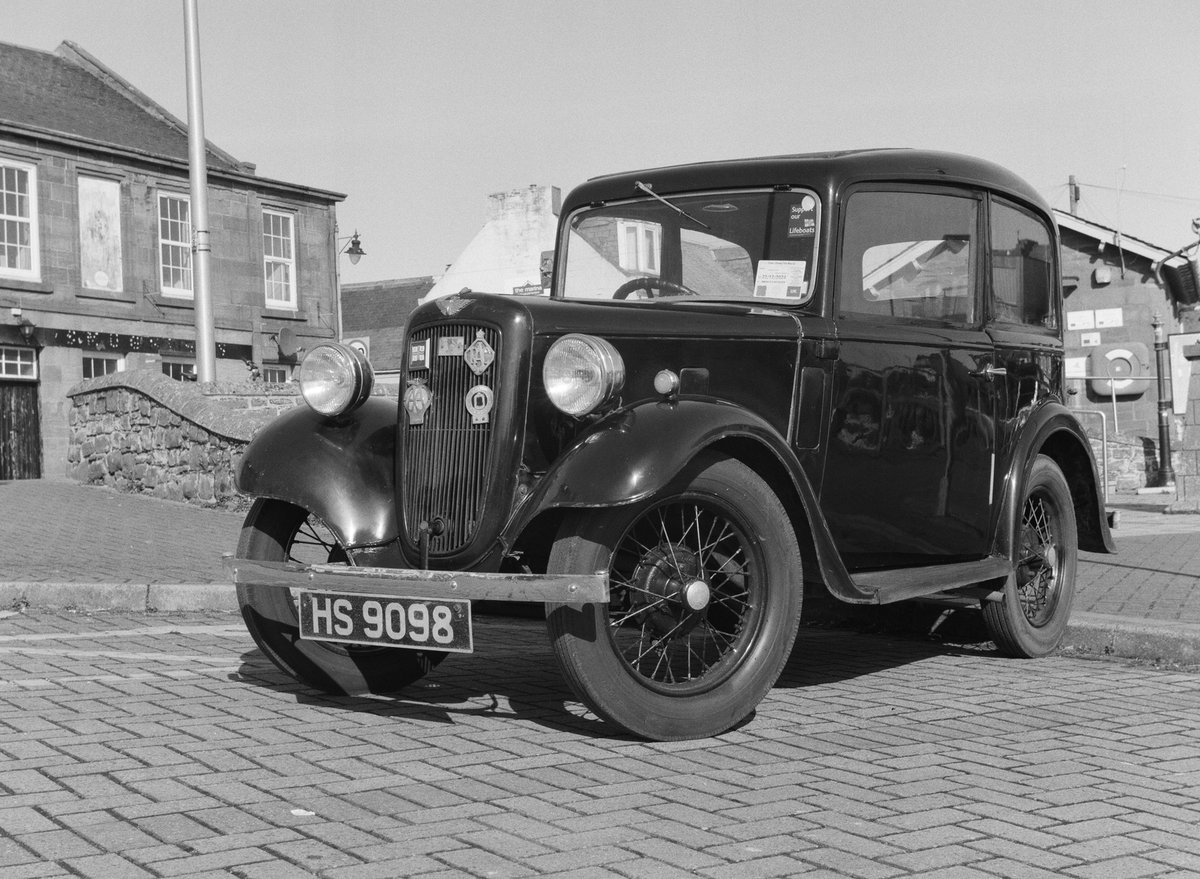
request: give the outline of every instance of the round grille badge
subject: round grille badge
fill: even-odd
[[[409,418],[409,423],[415,425],[424,423],[426,413],[431,405],[433,396],[431,391],[422,380],[410,380],[403,398],[403,404]]]
[[[493,391],[485,385],[476,385],[467,392],[465,399],[465,405],[472,418],[472,424],[488,423],[490,414],[494,403]]]

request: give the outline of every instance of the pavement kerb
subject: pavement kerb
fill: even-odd
[[[1071,618],[1059,652],[1067,654],[1120,657],[1169,664],[1200,665],[1200,624],[1166,620],[1132,619],[1120,616],[1094,613],[1074,613]]]
[[[237,612],[238,608],[235,587],[228,583],[182,584],[39,582],[0,582],[0,608],[27,606],[48,609],[71,609],[83,611],[175,612]]]
[[[180,584],[18,582],[0,582],[0,608],[70,609],[80,611],[117,611],[158,613],[179,612],[235,612],[239,610],[234,585],[226,583]],[[1163,620],[1132,619],[1113,615],[1076,612],[1072,617],[1059,652],[1066,655],[1115,657],[1169,664],[1200,665],[1200,624]]]

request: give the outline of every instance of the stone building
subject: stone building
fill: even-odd
[[[1081,412],[1081,417],[1098,436],[1103,412],[1109,436],[1110,484],[1126,489],[1155,485],[1159,468],[1158,393],[1153,324],[1157,315],[1164,338],[1200,330],[1194,271],[1187,260],[1160,246],[1066,212],[1056,211],[1062,242],[1061,256],[1064,285],[1066,368],[1070,404]],[[1192,436],[1187,417],[1173,414],[1170,425],[1173,456],[1177,468],[1181,457],[1190,458]],[[1180,381],[1178,391],[1200,398],[1200,385]],[[1165,366],[1168,401],[1173,390],[1170,378],[1172,364],[1169,358]],[[1176,357],[1183,376],[1190,374],[1191,363]]]
[[[194,376],[195,347],[187,126],[80,47],[66,41],[52,54],[0,42],[0,478],[65,475],[68,443],[67,391],[82,380],[132,368],[152,368],[179,380]],[[243,381],[254,375],[269,381],[287,381],[301,349],[335,336],[338,325],[336,208],[343,194],[257,176],[254,168],[209,142],[207,150],[212,303],[218,381]]]

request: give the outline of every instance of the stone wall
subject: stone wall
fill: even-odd
[[[182,383],[150,370],[135,370],[87,380],[70,389],[68,476],[82,483],[105,484],[126,491],[145,493],[169,499],[223,507],[238,507],[244,503],[236,493],[232,479],[246,443],[276,415],[302,402],[297,386],[256,383]]]

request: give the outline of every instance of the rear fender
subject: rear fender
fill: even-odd
[[[1066,477],[1074,503],[1080,549],[1100,553],[1114,553],[1116,549],[1110,532],[1102,498],[1093,450],[1085,432],[1071,411],[1060,403],[1052,402],[1039,408],[1021,433],[1012,457],[1013,462],[1004,489],[1004,506],[1000,514],[995,543],[995,554],[1014,559],[1016,536],[1019,532],[1024,487],[1037,455],[1044,454],[1054,460]]]
[[[323,417],[306,406],[297,407],[269,423],[246,448],[236,474],[236,485],[243,494],[280,500],[302,507],[320,518],[345,547],[379,546],[398,537],[394,481],[397,402],[374,396],[347,416],[334,420]]]

